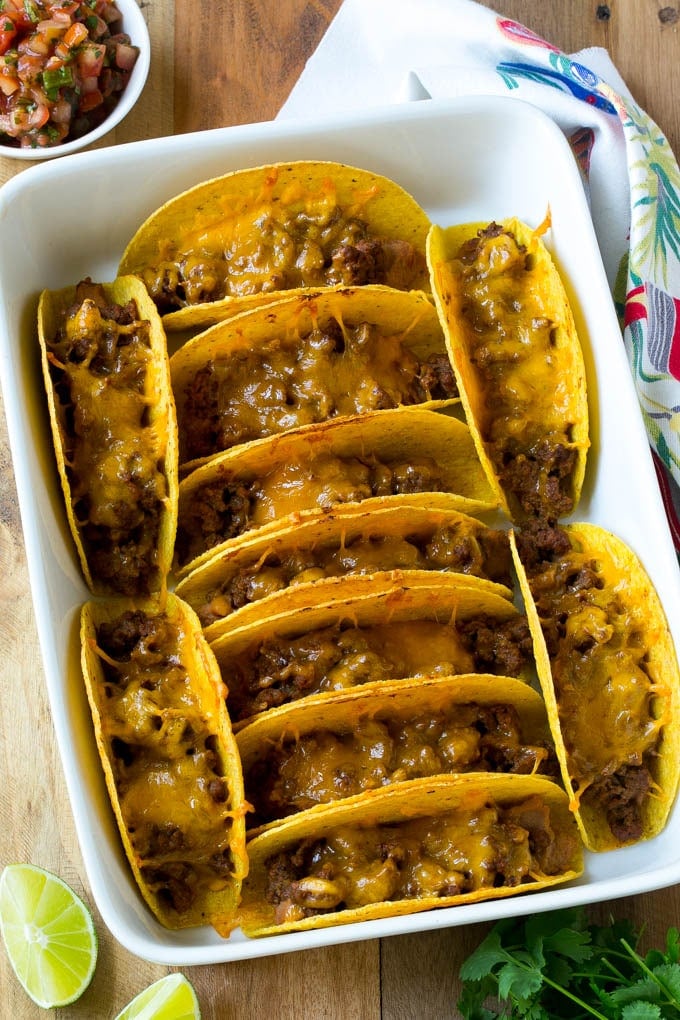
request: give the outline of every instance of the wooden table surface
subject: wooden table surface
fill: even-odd
[[[341,3],[336,0],[179,0],[141,0],[152,38],[152,62],[149,82],[136,109],[108,140],[109,144],[200,129],[273,119]],[[484,935],[485,927],[473,926],[278,956],[268,959],[189,969],[206,1020],[259,1017],[342,1020],[436,1020],[456,1017],[459,963]],[[0,868],[10,861],[31,861],[58,873],[92,904],[77,842],[46,699],[6,428],[0,415],[0,610],[6,623],[0,631]],[[589,0],[509,0],[492,6],[529,27],[569,53],[592,44],[606,47],[637,101],[660,124],[676,153],[680,152],[680,4],[656,0],[612,0],[608,6]],[[99,963],[91,986],[76,1005],[54,1012],[61,1020],[111,1018],[142,988],[169,970],[137,959],[114,941],[93,907],[100,938]],[[592,917],[625,916],[646,927],[648,943],[660,944],[668,926],[680,922],[680,887],[593,907]],[[28,1000],[15,979],[4,953],[0,951],[0,1017],[29,1020],[46,1014]],[[30,165],[0,157],[0,183]]]

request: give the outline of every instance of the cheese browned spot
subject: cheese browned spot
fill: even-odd
[[[205,893],[218,891],[230,884],[237,869],[230,846],[234,812],[216,725],[206,715],[198,693],[186,668],[184,648],[193,638],[180,623],[171,621],[165,614],[149,615],[141,611],[128,611],[110,623],[101,623],[95,633],[101,661],[103,690],[98,696],[103,741],[107,747],[121,813],[145,884],[165,907],[184,915]]]
[[[107,302],[102,288],[85,282],[76,288],[76,302],[66,311],[57,336],[47,340],[50,373],[58,406],[73,513],[93,577],[123,595],[145,595],[159,588],[158,553],[160,520],[168,490],[162,465],[167,439],[150,413],[156,381],[148,320],[140,320],[134,300],[124,307]]]

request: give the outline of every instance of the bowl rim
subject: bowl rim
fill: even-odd
[[[133,108],[140,96],[146,83],[150,69],[151,45],[148,27],[137,0],[116,0],[116,4],[121,12],[124,29],[130,37],[132,44],[140,50],[131,75],[130,79],[117,104],[104,121],[80,137],[66,141],[55,146],[42,148],[17,148],[0,143],[0,158],[16,159],[36,162],[51,159],[81,150],[97,141],[116,127]]]

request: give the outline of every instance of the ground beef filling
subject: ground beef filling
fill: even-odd
[[[467,772],[505,772],[519,774],[556,774],[554,754],[548,746],[528,740],[516,709],[509,704],[482,705],[471,703],[454,705],[447,710],[407,716],[377,711],[374,718],[358,718],[350,730],[322,729],[278,742],[247,771],[245,777],[246,800],[253,806],[252,827],[285,817],[318,804],[327,803],[404,780],[443,774]]]
[[[518,676],[532,656],[532,645],[526,618],[521,615],[502,621],[481,614],[474,618],[450,624],[421,620],[365,626],[333,626],[294,637],[273,638],[255,643],[237,656],[230,657],[221,663],[224,675],[228,676],[230,714],[234,720],[246,719],[258,713],[321,691],[346,689],[374,681],[433,675],[445,676],[479,672]]]
[[[324,327],[290,340],[282,337],[263,348],[234,352],[227,358],[216,358],[201,367],[189,382],[178,405],[181,455],[183,460],[202,458],[245,442],[330,418],[457,397],[455,379],[446,353],[434,354],[421,361],[400,339],[367,322],[351,328],[332,319]]]
[[[645,637],[622,598],[606,582],[606,563],[599,563],[573,546],[568,535],[562,529],[538,522],[518,532],[518,548],[527,572],[548,650],[572,785],[583,804],[599,809],[606,817],[612,833],[622,842],[634,841],[644,836],[644,806],[654,786],[653,776],[661,723],[655,708],[654,682],[648,671]]]
[[[339,544],[317,545],[305,550],[293,550],[289,553],[262,557],[251,567],[246,567],[227,579],[221,586],[206,593],[203,603],[196,609],[204,627],[225,617],[235,610],[293,585],[331,577],[373,573],[395,570],[441,570],[465,573],[512,587],[510,550],[506,531],[481,527],[472,529],[466,524],[451,523],[424,534],[400,536],[388,535],[360,537]]]
[[[93,578],[123,595],[146,595],[159,586],[157,562],[160,519],[167,493],[162,461],[166,441],[149,422],[148,375],[153,371],[149,321],[140,321],[134,301],[123,306],[108,303],[102,288],[87,280],[77,286],[75,303],[67,310],[55,339],[47,344],[51,378],[55,393],[71,497],[71,508]]]
[[[573,510],[572,478],[577,456],[570,437],[573,424],[568,396],[561,381],[554,382],[551,366],[555,358],[555,325],[543,304],[541,287],[536,283],[532,255],[497,223],[491,224],[463,246],[454,263],[462,296],[462,314],[466,324],[465,341],[484,399],[475,409],[483,441],[503,489],[524,515],[558,519]],[[542,375],[550,384],[541,386]]]
[[[101,623],[96,632],[104,678],[102,732],[107,745],[121,812],[144,882],[165,905],[180,914],[186,913],[202,892],[227,886],[235,869],[230,847],[230,796],[216,734],[206,718],[190,677],[182,664],[182,631],[164,614],[149,616],[140,611],[128,611],[111,623]]]
[[[426,456],[407,462],[383,462],[374,457],[341,457],[323,453],[300,461],[294,460],[273,468],[261,476],[246,482],[226,475],[202,486],[180,505],[176,550],[178,562],[182,567],[204,552],[251,529],[305,510],[328,509],[339,504],[359,502],[374,497],[416,493],[446,491],[444,472],[432,458]]]
[[[240,224],[226,241],[222,238],[212,243],[209,238],[204,248],[175,252],[142,273],[144,281],[161,314],[196,304],[255,294],[268,294],[305,287],[382,284],[401,290],[419,289],[428,275],[424,254],[407,241],[374,237],[365,221],[347,217],[339,207],[329,208],[325,205],[315,214],[305,210],[287,215],[281,206],[277,212],[257,213],[251,221]]]
[[[502,807],[489,802],[442,814],[371,827],[347,826],[330,831],[324,838],[304,840],[271,857],[266,863],[267,873],[266,900],[275,907],[275,924],[292,923],[314,915],[401,900],[452,897],[482,889],[528,886],[543,877],[567,873],[574,856],[574,838],[555,830],[549,807],[536,795],[514,806]]]

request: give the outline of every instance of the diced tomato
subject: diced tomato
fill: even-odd
[[[122,70],[131,71],[136,61],[138,54],[138,49],[126,43],[117,43],[115,50],[115,63],[118,68]]]
[[[98,88],[95,88],[90,91],[81,95],[80,101],[78,107],[79,113],[83,113],[88,112],[103,104],[104,98],[101,92]]]
[[[106,54],[106,47],[102,44],[87,43],[81,46],[76,56],[77,66],[82,77],[97,77],[102,71]]]
[[[101,107],[106,96],[107,110],[126,86],[139,52],[127,35],[119,32],[121,16],[114,0],[15,0],[0,0],[0,145],[45,146],[59,143],[73,130],[81,135],[101,120]]]

